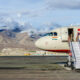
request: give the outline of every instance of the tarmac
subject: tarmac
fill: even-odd
[[[53,56],[39,56],[41,57],[37,56],[23,56],[21,57],[15,56],[9,57],[11,56],[7,57],[7,56],[2,57],[4,56],[0,57],[0,80],[80,80],[80,74],[78,70],[78,72],[74,70],[67,70],[62,66],[58,65],[61,64],[62,64],[62,65],[66,63],[67,57],[59,56],[60,57],[56,56],[55,57]]]

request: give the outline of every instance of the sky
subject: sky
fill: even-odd
[[[66,26],[73,24],[74,25],[79,25],[80,23],[80,0],[0,0],[0,25],[6,24],[6,25],[13,22],[17,22],[21,24],[19,25],[24,25],[25,23],[33,27],[38,28],[43,28],[44,26],[49,27],[55,27],[55,25]]]

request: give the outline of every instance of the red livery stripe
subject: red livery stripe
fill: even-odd
[[[80,31],[80,29],[77,30]]]
[[[45,50],[47,51],[56,52],[60,52],[65,53],[63,52],[67,53],[70,53],[70,50]]]
[[[69,53],[72,52],[68,49],[56,50],[50,50],[40,49],[43,50],[53,52],[65,53]]]

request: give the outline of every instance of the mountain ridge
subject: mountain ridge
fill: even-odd
[[[29,37],[27,32],[24,33],[16,32],[8,30],[3,30],[5,31],[0,32],[0,49],[7,48],[24,48],[28,50],[36,50],[37,48],[35,46],[35,40],[37,39],[33,38],[30,38],[30,35]]]

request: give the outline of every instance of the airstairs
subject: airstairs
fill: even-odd
[[[80,69],[80,42],[70,42],[70,47],[72,54],[73,67],[76,69]]]

